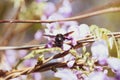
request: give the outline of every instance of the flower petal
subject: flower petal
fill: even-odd
[[[120,59],[112,57],[111,57],[107,59],[107,62],[108,64],[113,70],[120,71]]]
[[[108,51],[107,43],[103,40],[97,40],[99,41],[95,41],[92,45],[91,48],[92,56],[97,59],[98,59],[101,64],[102,64],[106,63],[106,59],[107,59],[109,54]]]
[[[79,28],[79,32],[80,38],[83,38],[89,34],[90,34],[90,30],[88,25],[86,24],[82,24],[77,28]]]
[[[55,73],[55,77],[61,78],[63,80],[78,80],[76,75],[69,69],[62,69],[64,70],[59,70],[59,71]]]
[[[67,65],[69,68],[73,67],[73,66],[75,62],[75,60],[72,60],[68,62]]]

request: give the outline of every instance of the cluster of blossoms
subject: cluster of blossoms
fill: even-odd
[[[78,51],[82,49],[77,50],[78,57],[81,57],[79,58],[78,58],[69,53],[69,54],[62,58],[57,61],[66,62],[67,62],[67,68],[58,69],[58,71],[54,73],[55,77],[61,78],[61,80],[97,80],[95,79],[102,80],[118,80],[120,79],[119,77],[120,63],[120,59],[112,57],[109,54],[108,46],[105,40],[99,39],[96,40],[96,41],[92,43],[91,48],[91,53],[85,52],[87,53],[80,53],[82,52]],[[68,21],[66,22],[59,22],[43,24],[44,25],[48,28],[46,29],[45,30],[45,34],[52,35],[63,34],[67,33],[71,31],[73,31],[73,33],[66,37],[69,38],[73,46],[76,45],[78,40],[85,38],[91,34],[89,33],[91,33],[88,25],[84,24],[78,25],[79,24],[75,21]],[[71,16],[72,12],[72,8],[70,4],[69,0],[65,0],[63,3],[62,7],[61,7],[56,11],[54,4],[50,3],[48,4],[53,7],[52,8],[49,12],[49,10],[45,10],[45,14],[42,16],[42,20],[46,20],[44,19],[51,20],[57,20],[66,18],[70,16]],[[47,45],[49,45],[46,47],[53,47],[54,38],[48,37],[47,36],[48,41],[49,41]],[[62,48],[64,51],[67,50],[71,49],[71,45],[66,45],[68,44],[63,43],[63,47]],[[111,77],[107,75],[112,72],[116,75],[114,76],[112,75]],[[82,63],[83,61],[83,64],[79,66],[74,66]],[[49,6],[48,5],[46,9],[48,9]],[[63,41],[66,42],[67,40]],[[79,56],[83,55],[82,56],[82,57]],[[111,72],[109,70],[110,68]]]
[[[54,76],[59,78],[62,80],[97,80],[95,79],[102,80],[120,80],[120,59],[112,57],[109,55],[109,51],[108,46],[106,41],[102,39],[98,39],[94,41],[90,46],[89,44],[90,50],[83,50],[83,48],[79,48],[75,49],[73,47],[77,45],[78,40],[81,40],[86,38],[91,35],[90,27],[86,24],[80,24],[80,25],[75,21],[66,21],[68,22],[63,22],[45,23],[41,25],[46,26],[46,30],[45,28],[44,33],[45,35],[50,35],[50,37],[48,36],[47,37],[45,36],[48,41],[46,45],[46,48],[49,48],[54,47],[55,42],[55,38],[57,34],[62,34],[64,37],[64,34],[66,34],[70,32],[72,32],[71,34],[67,35],[63,41],[62,47],[59,47],[64,51],[73,50],[75,54],[72,54],[72,52],[70,52],[65,56],[56,60],[59,62],[63,62],[67,64],[67,67],[58,69],[57,70],[54,74]],[[72,14],[72,8],[69,0],[63,0],[63,4],[57,9],[54,3],[48,2],[44,9],[43,14],[41,17],[41,20],[58,20],[66,18],[71,16]],[[6,51],[6,56],[9,56],[6,61],[9,62],[6,64],[10,64],[4,69],[11,70],[13,65],[16,61],[17,59],[15,55],[16,55],[14,50],[9,50],[11,51]],[[29,60],[25,60],[23,64],[27,67],[34,66],[37,62],[37,60],[35,59],[31,59]],[[35,33],[34,38],[37,40],[41,40],[42,36],[43,35],[41,30],[39,30]],[[35,80],[40,80],[41,78],[41,77],[40,73],[35,73],[31,75],[33,76]],[[19,57],[17,58],[21,58],[27,54],[27,51],[23,50],[22,50],[17,53],[19,53]],[[115,75],[110,77],[111,76],[108,76],[109,73],[113,73]],[[68,41],[69,43],[70,41],[71,45],[67,44]],[[41,2],[41,0],[36,0],[39,2]],[[82,45],[86,48],[87,46]],[[24,79],[24,75],[23,78],[21,79]],[[14,78],[13,80],[15,80]],[[91,52],[88,52],[89,51]]]

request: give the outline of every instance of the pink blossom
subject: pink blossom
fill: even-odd
[[[43,33],[39,30],[35,33],[34,38],[37,40],[41,40],[42,34]]]
[[[73,55],[69,54],[64,57],[64,61],[67,62],[71,60],[74,60],[75,57]]]
[[[43,0],[34,0],[37,2],[41,2]]]
[[[72,12],[72,8],[70,3],[69,0],[64,0],[62,7],[59,8],[58,13],[59,13],[63,15],[65,16],[63,17],[69,17],[70,16]]]
[[[67,32],[65,30],[61,28],[62,29],[54,29],[54,31],[52,33],[49,29],[45,29],[45,34],[50,35],[54,35],[61,34],[65,34]]]
[[[66,21],[68,22],[64,22],[62,26],[62,28],[67,29],[71,26],[77,26],[78,24],[78,22],[76,21]]]
[[[1,63],[0,68],[1,69],[6,71],[7,70],[8,71],[12,69],[12,67],[7,60],[8,59],[3,60],[5,61],[5,63]]]
[[[49,30],[51,30],[51,31],[60,27],[60,22],[57,22],[53,23],[47,23],[46,25]],[[51,16],[49,16],[47,20],[57,20],[64,19],[64,18],[61,14],[57,13],[52,14]]]
[[[69,68],[73,67],[73,66],[75,62],[75,60],[72,60],[68,62],[67,65]]]
[[[36,65],[37,61],[36,59],[27,59],[29,60],[25,60],[23,64],[27,67],[31,67]]]
[[[64,57],[64,61],[67,62],[67,66],[70,68],[71,66],[72,68],[75,62],[75,57],[70,54],[69,54]]]
[[[10,66],[13,66],[16,62],[17,58],[16,55],[17,57],[17,52],[14,50],[6,50],[5,53],[6,51],[6,56],[7,62],[8,62]]]
[[[18,53],[19,53],[19,57],[22,58],[27,54],[27,50],[19,50]]]
[[[58,13],[55,13],[51,15],[48,17],[48,20],[55,20],[64,19],[64,16]]]
[[[44,2],[48,0],[46,0],[34,0],[37,2]]]
[[[40,72],[35,72],[37,73],[33,73],[32,75],[34,79],[35,80],[42,80],[42,77]]]
[[[44,15],[49,16],[53,14],[56,9],[55,4],[51,3],[53,2],[49,2],[45,4],[47,5],[44,7]]]

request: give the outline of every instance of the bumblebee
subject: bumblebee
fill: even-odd
[[[47,36],[51,38],[55,38],[53,46],[58,47],[62,47],[64,42],[66,39],[69,40],[67,37],[68,35],[73,33],[75,31],[72,31],[65,34],[61,34],[53,35],[45,35],[43,36]]]

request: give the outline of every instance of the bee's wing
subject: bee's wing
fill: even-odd
[[[19,50],[26,49],[27,50],[35,48],[41,48],[39,47],[43,48],[39,45],[30,45],[26,46],[9,46],[5,47],[7,46],[3,47],[5,46],[2,47],[1,45],[0,50]]]
[[[44,36],[46,36],[52,38],[57,37],[54,35],[45,35],[47,34],[43,35]]]
[[[68,36],[68,35],[73,33],[75,31],[71,31],[65,34],[64,35],[64,36]]]

